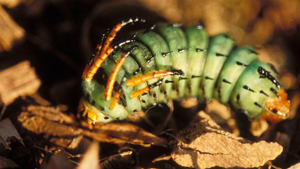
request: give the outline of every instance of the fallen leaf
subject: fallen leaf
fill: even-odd
[[[60,152],[50,157],[49,162],[43,167],[40,168],[45,169],[54,169],[52,168],[59,169],[73,169],[75,165],[70,162],[67,156],[68,155],[63,152]]]
[[[250,168],[262,166],[268,161],[273,160],[284,150],[278,143],[268,143],[264,141],[256,142],[252,142],[225,131],[224,131],[207,115],[202,111],[198,113],[199,118],[196,120],[188,127],[180,132],[178,137],[186,143],[180,142],[177,144],[171,154],[172,159],[178,164],[185,167],[198,168],[222,167],[227,168],[237,167],[244,168]]]
[[[33,133],[38,134],[42,134],[44,138],[49,140],[52,143],[64,147],[71,149],[76,148],[82,138],[81,129],[69,125],[75,120],[65,115],[65,114],[61,112],[57,109],[52,107],[34,106],[29,106],[27,110],[23,112],[18,116],[18,120],[24,128]]]
[[[122,144],[126,143],[144,146],[146,147],[150,147],[152,145],[160,146],[165,147],[167,146],[167,142],[163,139],[151,133],[150,133],[135,125],[127,123],[109,123],[99,127],[98,132],[86,130],[83,130],[82,133],[84,135],[92,138],[100,142],[106,142],[118,144]]]
[[[108,157],[108,158],[101,162],[100,167],[101,168],[136,168],[138,163],[137,156],[135,152],[130,150],[129,151],[125,151],[118,154],[112,155]]]
[[[100,152],[99,143],[96,141],[94,141],[90,146],[87,151],[86,151],[77,168],[75,169],[100,169],[100,165],[99,158],[100,160],[99,153]]]
[[[5,148],[11,150],[10,146],[11,142],[11,140],[16,139],[23,145],[25,146],[18,132],[10,120],[11,119],[6,118],[0,122],[0,145],[3,144]]]
[[[300,162],[296,164],[295,164],[292,166],[287,169],[299,169],[300,167]]]
[[[18,168],[21,166],[19,166],[13,161],[4,157],[0,156],[0,167],[1,169],[4,168]]]

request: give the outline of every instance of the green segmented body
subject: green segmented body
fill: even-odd
[[[129,43],[124,46],[105,60],[102,67],[108,77],[115,66],[115,62],[120,58],[122,54],[134,47],[138,48],[133,50],[118,73],[116,82],[118,85],[113,90],[121,90],[121,96],[117,105],[112,111],[109,107],[111,101],[105,101],[103,95],[105,87],[94,80],[88,82],[83,80],[82,84],[84,92],[86,104],[101,111],[100,119],[96,122],[106,122],[125,119],[129,113],[135,113],[151,105],[171,99],[182,99],[188,97],[196,97],[200,99],[209,99],[214,98],[225,104],[230,104],[237,110],[241,110],[247,114],[250,118],[259,118],[262,114],[265,104],[266,99],[270,97],[276,97],[276,93],[281,87],[275,72],[270,65],[257,60],[257,54],[253,48],[249,47],[245,47],[232,50],[234,46],[234,41],[224,34],[219,34],[209,39],[206,31],[203,27],[198,25],[182,28],[171,25],[159,25],[153,29],[142,32],[138,32],[134,38],[134,42]],[[184,74],[177,76],[167,76],[163,78],[149,80],[133,87],[127,87],[126,82],[129,78],[165,70],[181,70]],[[154,87],[147,93],[135,98],[131,99],[130,94],[135,91],[161,82],[161,84]]]

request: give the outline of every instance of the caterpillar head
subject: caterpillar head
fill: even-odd
[[[266,106],[268,111],[266,112],[268,113],[264,113],[261,118],[265,119],[271,122],[275,123],[288,118],[290,110],[290,102],[291,101],[287,100],[287,96],[286,92],[282,89],[281,88],[278,92],[279,97],[271,98],[267,99],[267,100],[265,103]]]
[[[106,123],[114,120],[108,116],[104,116],[106,115],[94,106],[89,103],[89,102],[82,98],[79,103],[78,112],[78,117],[83,117],[88,122],[88,126],[91,130],[93,127],[93,125],[97,122],[101,122]]]

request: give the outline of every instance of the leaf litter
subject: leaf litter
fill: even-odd
[[[182,141],[177,143],[171,154],[172,159],[181,166],[195,168],[207,168],[216,167],[231,168],[235,167],[244,168],[250,168],[263,166],[267,162],[274,159],[282,153],[283,147],[277,143],[273,142],[267,143],[266,141],[252,142],[225,131],[220,128],[209,116],[202,111],[200,111],[197,118],[185,129],[179,132],[178,137]]]

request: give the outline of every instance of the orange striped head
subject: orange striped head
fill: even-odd
[[[268,112],[263,114],[261,117],[262,118],[267,120],[273,123],[276,123],[280,121],[288,118],[290,111],[290,102],[287,98],[287,96],[286,92],[282,89],[281,88],[278,92],[279,97],[271,98],[267,99],[267,100],[265,103],[266,106],[268,110]]]

